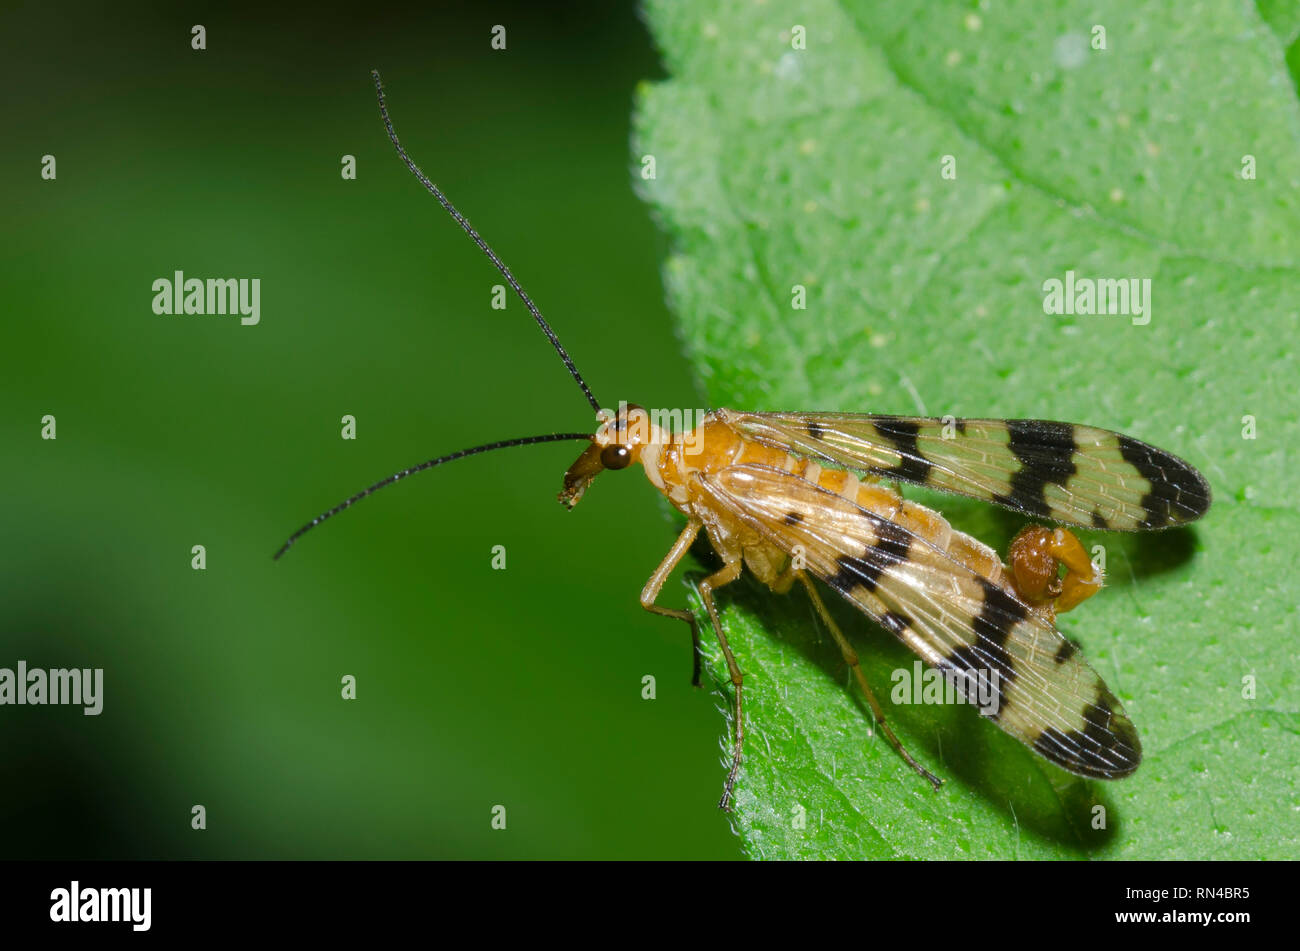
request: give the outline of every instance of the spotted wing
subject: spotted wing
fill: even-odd
[[[912,483],[988,501],[1029,515],[1077,526],[1127,531],[1161,529],[1184,524],[1203,516],[1211,502],[1211,489],[1202,475],[1183,459],[1128,436],[1087,426],[1039,420],[954,419],[822,413],[728,413],[728,422],[748,438],[886,479]]]
[[[1113,693],[1056,628],[1002,587],[965,567],[928,541],[840,496],[782,470],[760,465],[737,465],[700,478],[703,491],[718,506],[791,556],[800,546],[807,569],[904,642],[927,663],[947,673],[971,695],[994,701],[980,711],[1048,760],[1083,776],[1112,779],[1134,772],[1141,757],[1136,731]]]

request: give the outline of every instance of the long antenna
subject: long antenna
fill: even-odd
[[[448,462],[469,456],[505,448],[543,443],[574,440],[591,441],[591,435],[579,433],[561,433],[524,437],[491,443],[469,448],[404,469],[368,487],[313,519],[292,534],[273,557],[276,561],[304,534],[324,521],[343,511],[370,494],[412,475]]]
[[[401,158],[420,183],[434,196],[497,268],[525,305],[553,346],[593,409],[599,412],[600,407],[580,373],[537,307],[505,264],[443,193],[422,171],[407,154],[400,142],[388,113],[381,79],[378,70],[372,69],[371,74],[374,81],[381,115],[389,137]]]

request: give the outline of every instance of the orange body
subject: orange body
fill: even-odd
[[[682,513],[704,525],[712,545],[725,562],[740,557],[757,578],[782,594],[792,586],[788,555],[707,502],[695,485],[698,474],[713,474],[731,466],[748,463],[782,469],[904,527],[988,580],[1005,587],[1005,568],[993,548],[954,528],[933,509],[906,500],[889,486],[840,469],[823,468],[815,461],[743,436],[728,423],[733,413],[723,408],[707,414],[696,429],[686,433],[667,434],[653,422],[647,410],[629,405],[624,412],[605,420],[589,447],[569,471],[560,500],[572,507],[595,475],[603,469],[599,459],[611,447],[624,446],[630,449],[629,461],[641,463],[650,482]]]

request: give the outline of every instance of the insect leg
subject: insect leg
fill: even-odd
[[[732,763],[725,782],[723,795],[719,803],[719,809],[728,810],[741,760],[744,730],[742,692],[743,677],[723,632],[713,598],[713,591],[736,580],[741,573],[742,561],[736,559],[702,581],[699,586],[700,595],[708,611],[714,630],[722,649],[735,692],[736,713]]]
[[[899,755],[920,775],[931,783],[937,791],[942,784],[941,780],[918,764],[906,750],[887,722],[882,708],[872,692],[860,667],[858,655],[831,616],[819,594],[806,573],[801,571],[796,574],[807,591],[819,615],[832,634],[839,646],[845,661],[851,668],[859,685],[871,708],[878,726]]]
[[[1008,552],[1008,560],[1012,582],[1018,594],[1031,604],[1049,601],[1055,614],[1068,611],[1100,590],[1103,584],[1102,573],[1093,565],[1081,543],[1073,533],[1063,528],[1050,529],[1040,525],[1028,525],[1013,540]],[[1063,563],[1068,571],[1063,579],[1058,577],[1058,569]]]
[[[693,543],[701,527],[701,522],[690,520],[670,550],[644,586],[640,596],[640,602],[643,608],[649,612],[682,620],[689,624],[691,630],[693,663],[691,684],[696,687],[701,686],[701,664],[698,628],[694,614],[688,610],[665,608],[655,603],[666,580]]]

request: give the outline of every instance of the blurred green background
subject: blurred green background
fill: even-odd
[[[515,298],[503,313],[488,306],[499,275],[400,165],[381,129],[367,70],[382,70],[405,146],[503,255],[549,317],[600,399],[692,408],[700,403],[669,321],[658,271],[665,247],[633,189],[628,119],[636,82],[663,74],[633,5],[592,2],[542,8],[526,3],[437,4],[418,14],[377,4],[283,12],[257,5],[28,5],[0,13],[3,82],[4,340],[0,350],[0,424],[6,504],[0,508],[0,666],[104,667],[104,714],[86,718],[77,707],[0,707],[0,856],[113,858],[732,857],[740,852],[716,803],[722,780],[714,696],[689,687],[690,651],[684,626],[642,612],[636,594],[673,538],[673,525],[644,479],[606,477],[571,515],[553,500],[578,444],[526,448],[462,462],[385,491],[304,540],[279,564],[271,553],[303,521],[392,470],[471,444],[532,433],[593,428],[587,405]],[[231,317],[154,315],[151,283],[180,269],[189,276],[261,278],[261,325],[247,328]],[[357,156],[358,180],[340,178],[342,155]],[[207,50],[190,49],[192,24],[207,27]],[[340,699],[340,678],[357,677],[358,700]],[[490,28],[507,26],[507,50],[490,49]],[[357,417],[358,439],[340,439],[342,415]],[[192,805],[207,808],[207,830],[190,830]],[[57,180],[40,179],[43,154],[57,157]],[[39,438],[44,414],[57,417],[57,440]],[[491,570],[492,546],[506,546],[507,570]],[[507,830],[489,826],[495,804],[507,806]],[[644,675],[657,677],[657,700],[640,698]],[[191,569],[193,545],[206,546],[207,570]],[[685,602],[674,579],[667,600]]]

